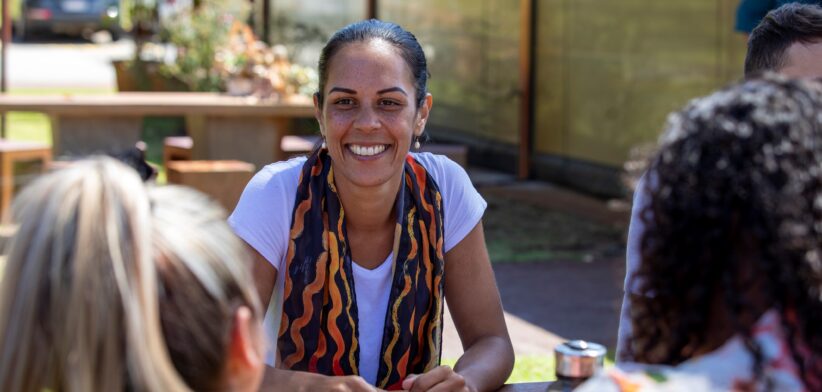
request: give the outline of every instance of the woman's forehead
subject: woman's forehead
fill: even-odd
[[[367,41],[349,43],[342,47],[332,58],[329,65],[327,89],[332,88],[334,83],[377,84],[389,84],[393,85],[406,84],[413,86],[413,76],[410,68],[401,54],[399,49],[384,40],[372,39]]]

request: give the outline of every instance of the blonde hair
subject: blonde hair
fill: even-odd
[[[176,391],[187,389],[171,364],[160,328],[157,299],[156,273],[150,249],[150,209],[145,187],[133,170],[110,158],[97,158],[74,163],[65,169],[45,175],[23,191],[14,204],[14,217],[19,229],[9,248],[0,294],[0,389],[14,391],[105,391],[126,390]]]
[[[227,225],[224,210],[204,195],[191,189],[174,186],[165,186],[149,190],[153,220],[153,248],[159,276],[159,297],[162,328],[171,358],[178,371],[189,387],[195,390],[209,390],[218,388],[226,362],[235,314],[240,305],[248,307],[257,322],[261,320],[260,306],[250,273],[251,259],[244,245]]]

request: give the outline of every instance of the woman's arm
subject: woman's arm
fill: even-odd
[[[266,312],[270,304],[270,300],[275,286],[278,274],[277,270],[268,260],[252,247],[248,245],[249,252],[253,255],[252,271],[252,275],[259,297],[262,311]]]
[[[489,391],[501,387],[512,371],[514,360],[513,349],[504,319],[501,301],[485,244],[483,228],[480,221],[465,238],[445,255],[445,296],[453,319],[465,351],[452,370],[444,365],[419,376],[411,376],[403,383],[403,388],[413,391],[426,391],[436,386],[444,391]]]

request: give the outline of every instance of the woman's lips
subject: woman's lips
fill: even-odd
[[[381,154],[387,150],[391,146],[384,144],[369,145],[353,144],[353,143],[346,146],[349,151],[353,154],[358,157],[362,157],[366,158],[375,157]]]

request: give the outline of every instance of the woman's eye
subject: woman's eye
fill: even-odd
[[[353,100],[349,98],[339,98],[341,99],[337,99],[334,103],[337,105],[351,105],[353,104]]]
[[[392,100],[381,100],[380,103],[383,106],[399,106],[400,104],[399,102]]]

